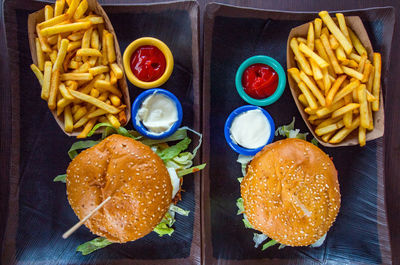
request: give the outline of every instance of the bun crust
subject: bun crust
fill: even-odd
[[[248,167],[248,171],[241,184],[241,192],[244,203],[245,214],[254,228],[282,244],[290,246],[306,246],[314,243],[326,233],[334,222],[340,207],[340,193],[336,170],[332,161],[324,152],[314,145],[304,140],[288,138],[268,145],[254,157]]]
[[[122,243],[135,240],[149,234],[165,215],[171,203],[172,187],[168,172],[162,160],[147,146],[133,139],[119,135],[111,135],[96,145],[80,153],[70,164],[67,170],[67,176],[66,180],[68,200],[77,217],[81,220],[109,196],[113,197],[84,224],[95,234],[104,237],[111,241]]]

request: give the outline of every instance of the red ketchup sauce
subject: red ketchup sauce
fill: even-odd
[[[154,81],[158,79],[162,76],[165,71],[166,67],[166,60],[164,55],[157,47],[149,45],[144,45],[135,50],[131,57],[130,66],[133,74],[140,80],[146,82],[150,82]]]
[[[258,63],[252,65],[245,69],[242,76],[242,86],[244,87],[244,91],[251,97],[257,99],[262,99],[266,98],[270,96],[274,93],[277,88],[278,84],[278,75],[276,71],[271,67],[264,64]]]

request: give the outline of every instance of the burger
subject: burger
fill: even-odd
[[[315,145],[303,140],[294,138],[288,138],[268,145],[253,158],[247,168],[247,173],[241,182],[241,192],[245,225],[261,232],[263,234],[255,234],[254,239],[257,246],[268,238],[272,239],[264,245],[263,249],[278,243],[282,246],[300,246],[321,245],[326,234],[334,222],[338,214],[340,206],[340,193],[337,172],[331,159]]]
[[[181,198],[182,176],[192,173],[204,168],[204,164],[199,166],[191,167],[196,152],[181,152],[189,146],[191,141],[186,135],[186,130],[177,132],[178,135],[165,140],[167,141],[185,138],[175,145],[170,146],[164,141],[147,139],[141,142],[131,137],[114,134],[99,142],[90,141],[80,142],[75,146],[83,146],[89,143],[94,142],[93,146],[76,155],[69,165],[65,179],[68,200],[77,217],[81,220],[88,216],[94,209],[107,199],[106,203],[89,218],[84,224],[91,232],[99,237],[81,245],[76,249],[85,255],[113,243],[123,243],[136,240],[154,231],[160,235],[171,235],[175,230],[171,227],[175,221],[175,213],[188,216],[189,212],[182,209],[175,205]],[[73,145],[70,151],[75,149]],[[125,135],[129,135],[126,130]]]

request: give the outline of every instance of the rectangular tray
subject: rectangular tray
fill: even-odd
[[[322,247],[313,249],[307,247],[295,248],[287,247],[281,250],[272,247],[263,252],[260,248],[255,249],[252,239],[254,230],[246,229],[241,221],[242,217],[237,215],[236,199],[240,197],[240,186],[237,180],[241,175],[240,165],[236,162],[237,154],[229,148],[224,138],[223,130],[225,121],[231,111],[242,105],[246,105],[236,91],[234,81],[236,71],[241,63],[250,56],[261,54],[273,57],[286,69],[286,42],[291,29],[317,17],[317,12],[295,12],[273,11],[243,8],[212,3],[207,5],[205,13],[204,32],[203,116],[210,118],[202,120],[206,143],[203,147],[203,160],[213,162],[203,171],[202,186],[203,193],[202,206],[203,260],[204,264],[331,264],[391,264],[391,253],[384,195],[384,147],[382,138],[368,143],[365,148],[355,147],[321,148],[332,157],[338,171],[342,198],[341,210]],[[357,15],[362,18],[375,50],[382,53],[383,67],[383,90],[389,89],[388,82],[391,44],[395,19],[392,7],[345,11],[345,15]],[[291,122],[293,116],[297,118],[295,127],[304,132],[308,131],[297,109],[288,86],[282,97],[275,103],[264,108],[272,115],[277,127]],[[308,140],[312,138],[309,133]]]
[[[78,245],[96,237],[84,226],[65,241],[60,235],[78,221],[67,201],[64,183],[53,183],[54,176],[65,172],[69,162],[67,151],[76,138],[66,136],[60,129],[48,110],[47,105],[40,97],[40,87],[29,67],[32,62],[29,49],[27,25],[28,14],[42,8],[46,2],[19,0],[9,0],[4,3],[4,14],[8,52],[2,58],[3,67],[8,62],[10,81],[6,86],[5,96],[12,98],[7,106],[8,112],[2,113],[4,121],[10,115],[9,123],[10,134],[9,147],[11,167],[9,176],[2,176],[0,186],[6,197],[7,206],[0,208],[0,219],[2,226],[7,223],[2,243],[1,264],[76,264],[80,263],[103,264],[199,264],[201,249],[200,220],[200,173],[186,177],[183,186],[184,191],[182,200],[178,205],[190,211],[189,217],[177,216],[175,233],[170,237],[159,238],[154,232],[137,241],[124,244],[115,244],[84,257],[75,251]],[[112,5],[113,1],[102,1],[104,8],[113,24],[122,53],[132,40],[145,36],[151,36],[163,40],[172,51],[175,63],[173,72],[169,81],[161,87],[174,93],[181,101],[184,111],[183,124],[200,131],[200,116],[201,112],[200,97],[199,46],[199,7],[196,1],[186,1],[151,4],[124,4]],[[143,90],[133,87],[129,82],[129,87],[132,101]],[[128,128],[132,127],[130,122]]]

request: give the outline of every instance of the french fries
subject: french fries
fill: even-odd
[[[124,77],[123,69],[116,61],[116,54],[113,34],[106,30],[103,17],[96,15],[89,8],[88,0],[56,0],[54,5],[46,5],[44,9],[45,19],[36,25],[36,32],[37,36],[35,40],[37,65],[32,63],[31,67],[41,86],[41,98],[47,101],[49,109],[55,112],[64,125],[65,132],[69,133],[81,131],[78,137],[84,139],[97,122],[108,122],[117,128],[128,121],[125,112],[126,106],[123,101],[123,95],[117,81]]]
[[[300,93],[297,99],[303,108],[309,122],[314,128],[315,133],[322,141],[337,145],[357,129],[359,145],[365,146],[368,132],[374,129],[374,121],[373,112],[379,111],[381,82],[381,57],[380,53],[374,53],[372,60],[368,60],[367,51],[357,35],[346,23],[346,19],[342,13],[337,13],[334,21],[326,11],[321,11],[318,18],[308,24],[307,36],[296,36],[289,40],[289,45],[294,55],[297,67],[291,67],[288,71],[289,76],[296,82]],[[357,137],[355,132],[353,137]]]

